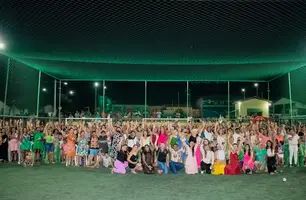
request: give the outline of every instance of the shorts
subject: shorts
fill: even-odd
[[[52,143],[45,143],[45,152],[53,152],[54,150],[54,144]]]
[[[98,151],[100,150],[96,149],[90,149],[89,151],[89,155],[97,156],[98,155]]]

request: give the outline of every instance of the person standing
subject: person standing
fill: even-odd
[[[298,162],[298,149],[299,137],[294,130],[292,130],[290,131],[289,140],[289,164],[291,168],[292,166],[292,161],[294,158],[294,165],[297,166]]]

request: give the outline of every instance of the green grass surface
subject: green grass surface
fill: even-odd
[[[262,174],[231,176],[191,175],[187,175],[183,173],[176,175],[171,174],[165,175],[146,175],[142,174],[112,175],[108,169],[85,169],[72,167],[68,168],[62,165],[47,165],[35,166],[31,168],[24,168],[15,164],[6,164],[0,163],[0,200],[17,200],[21,199],[38,200],[64,200],[69,199],[76,200],[99,199],[138,199],[151,200],[190,199],[195,200],[199,199],[222,200],[240,199],[247,200],[255,199],[276,200],[304,199],[306,195],[306,168],[286,168],[280,173],[275,176],[270,176],[266,174]],[[288,181],[283,182],[284,176]]]

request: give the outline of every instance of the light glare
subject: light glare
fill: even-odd
[[[1,42],[0,43],[0,49],[5,49],[5,44]]]

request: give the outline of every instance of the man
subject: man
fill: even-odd
[[[178,172],[179,171],[184,168],[184,166],[182,162],[181,155],[181,154],[183,150],[179,148],[177,143],[176,142],[173,146],[173,148],[170,147],[171,158],[170,161],[169,165],[170,169],[173,172],[171,173],[177,174]]]

